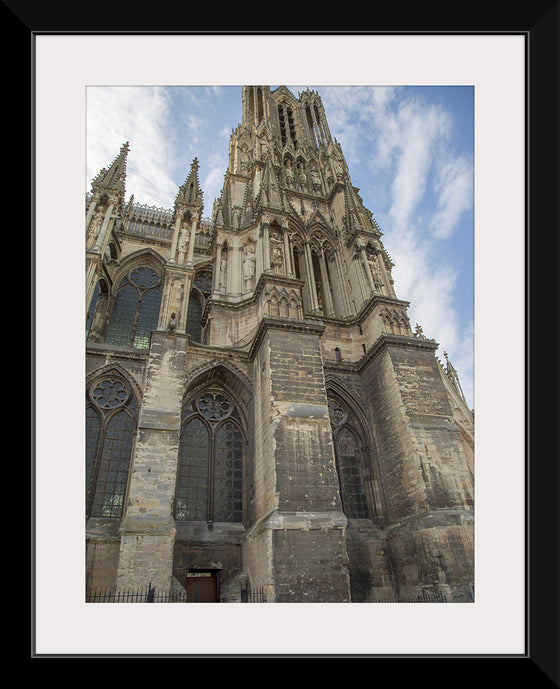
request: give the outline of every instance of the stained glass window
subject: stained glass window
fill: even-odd
[[[87,497],[86,508],[89,516],[114,518],[122,516],[134,435],[136,430],[136,402],[127,383],[121,379],[112,377],[101,380],[90,387],[88,405],[86,409],[86,481]]]
[[[243,517],[243,465],[244,441],[239,412],[224,391],[213,389],[201,394],[185,408],[179,451],[179,467],[176,491],[175,520],[182,521],[241,522]]]
[[[146,266],[135,267],[121,282],[117,292],[105,338],[106,344],[144,349],[149,348],[150,332],[157,327],[161,300],[160,277],[156,271]]]
[[[179,471],[177,480],[175,517],[177,521],[196,520],[206,520],[207,516],[208,490],[208,480],[210,440],[209,430],[201,419],[195,416],[183,426],[179,455]]]
[[[335,440],[337,464],[344,512],[349,518],[367,518],[368,514],[359,456],[359,447],[354,433],[348,428],[344,426],[336,436]]]
[[[194,279],[194,285],[205,295],[211,294],[212,289],[212,273],[199,273]]]
[[[191,295],[189,299],[186,330],[189,335],[191,335],[193,341],[200,343],[201,339],[202,329],[201,320],[202,322],[202,307],[198,300],[193,296]]]
[[[240,429],[231,421],[227,421],[216,431],[215,444],[214,500],[214,521],[237,522],[242,521],[242,461],[243,443]]]
[[[328,402],[329,415],[333,432],[335,451],[336,464],[344,513],[350,518],[369,518],[369,513],[363,479],[361,457],[361,448],[363,444],[357,432],[352,426],[352,416],[344,403],[337,399],[330,398]]]
[[[106,425],[101,453],[97,469],[96,484],[91,512],[92,516],[107,517],[120,517],[122,513],[127,482],[133,435],[135,430],[135,424],[132,418],[124,411],[119,411],[110,418]]]
[[[137,323],[135,331],[134,343],[134,347],[142,349],[147,349],[149,345],[151,331],[157,328],[161,298],[161,291],[153,288],[144,294],[139,306]]]

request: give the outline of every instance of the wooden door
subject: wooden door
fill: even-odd
[[[187,602],[199,603],[212,602],[218,602],[217,597],[217,578],[215,573],[211,572],[191,572],[187,574],[186,581]]]

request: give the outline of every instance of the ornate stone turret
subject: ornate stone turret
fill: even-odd
[[[101,170],[92,182],[92,190],[87,202],[86,213],[86,304],[90,303],[96,283],[103,272],[102,267],[103,258],[105,254],[111,255],[109,248],[112,236],[115,240],[111,246],[113,252],[118,243],[114,236],[115,222],[122,212],[124,205],[126,170],[126,163],[129,150],[129,143],[125,142],[121,148],[119,153],[109,166]]]
[[[198,174],[199,165],[197,157],[192,162],[189,174],[177,194],[174,205],[174,231],[169,263],[184,264],[192,264],[197,228],[203,212],[203,193],[200,188]]]
[[[197,233],[200,226],[203,209],[203,196],[198,177],[199,163],[196,157],[191,164],[190,171],[184,183],[179,189],[174,203],[173,228],[172,241],[166,271],[158,329],[181,333],[186,333],[188,313],[189,298],[194,272],[193,262]]]
[[[103,168],[92,182],[92,192],[87,211],[86,223],[87,241],[87,247],[98,251],[103,254],[107,241],[109,225],[112,219],[121,213],[124,205],[127,155],[129,151],[129,143],[127,142],[122,146],[118,155],[113,161],[108,168]]]
[[[194,158],[189,174],[182,186],[180,187],[175,200],[174,206],[176,211],[180,208],[194,208],[199,209],[202,213],[203,205],[203,193],[200,187],[198,174],[199,166],[198,158]]]

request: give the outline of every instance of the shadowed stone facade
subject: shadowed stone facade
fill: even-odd
[[[209,219],[203,218],[203,197],[195,158],[170,210],[143,206],[124,198],[128,144],[94,180],[86,202],[87,588],[152,586],[164,590],[185,590],[189,601],[238,602],[243,590],[264,590],[268,602],[363,602],[439,593],[451,601],[469,601],[474,577],[474,422],[452,365],[435,358],[437,343],[410,328],[406,302],[396,296],[381,230],[354,187],[340,145],[331,136],[319,93],[308,90],[296,97],[284,87],[247,86],[242,89],[242,122],[232,133],[223,189]]]

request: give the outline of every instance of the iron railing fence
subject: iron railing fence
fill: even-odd
[[[398,597],[386,599],[379,599],[372,602],[376,603],[446,603],[447,599],[444,593],[440,592],[423,592],[422,594],[410,595],[411,596]]]
[[[186,591],[160,590],[150,584],[148,586],[140,587],[117,588],[112,587],[89,589],[86,593],[86,603],[188,603]],[[374,603],[447,603],[447,598],[443,592],[423,592],[422,594],[375,600]],[[241,587],[240,603],[267,603],[267,596],[263,588],[252,589]]]
[[[117,588],[115,587],[95,588],[89,589],[86,593],[86,603],[181,603],[194,602],[188,600],[186,591],[178,591],[160,590],[150,584],[148,586],[138,587]],[[267,603],[267,598],[263,588],[252,590],[242,588],[241,591],[240,601],[244,603]]]
[[[267,597],[265,592],[263,588],[254,589],[250,589],[242,587],[241,590],[241,603],[267,603]]]
[[[182,591],[158,590],[150,584],[148,586],[138,587],[117,588],[113,587],[89,589],[86,593],[86,603],[187,603],[187,597],[186,592]]]

